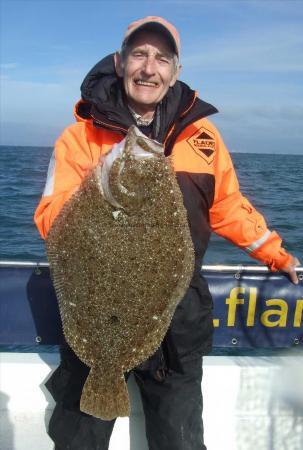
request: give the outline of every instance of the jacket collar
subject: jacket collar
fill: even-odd
[[[95,65],[86,76],[81,86],[82,101],[77,108],[77,114],[84,119],[92,119],[95,126],[107,128],[126,134],[129,127],[135,123],[134,119],[126,104],[122,80],[116,75],[114,64],[114,54],[110,54]],[[152,133],[152,138],[160,142],[165,142],[166,146],[171,147],[180,133],[187,125],[193,121],[217,112],[217,109],[211,105],[197,98],[197,94],[183,82],[177,81],[174,86],[169,89],[166,95],[158,105],[155,114]]]

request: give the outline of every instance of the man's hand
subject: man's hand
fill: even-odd
[[[296,273],[295,268],[300,265],[300,261],[296,257],[292,256],[292,259],[290,263],[287,267],[282,270],[288,274],[291,280],[294,284],[298,284],[299,282],[298,277]]]

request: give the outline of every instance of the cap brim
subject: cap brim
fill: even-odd
[[[161,33],[167,38],[174,53],[178,56],[178,50],[176,42],[173,36],[170,32],[165,26],[158,22],[154,22],[152,21],[143,24],[133,29],[129,35],[125,38],[123,42],[125,43],[129,41],[129,39],[133,39],[137,32],[144,31],[155,31],[155,30]]]

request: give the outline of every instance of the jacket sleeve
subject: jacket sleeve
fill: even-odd
[[[50,161],[45,188],[41,199],[35,212],[34,219],[36,225],[43,239],[45,239],[50,228],[54,220],[60,211],[64,204],[78,188],[81,182],[92,166],[92,160],[90,154],[90,150],[84,135],[85,131],[84,127],[79,123],[73,125],[66,129],[56,143],[54,151]]]
[[[281,245],[282,240],[276,232],[268,229],[265,219],[239,191],[239,184],[237,178],[228,150],[227,150],[221,137],[218,132],[216,146],[216,154],[214,162],[215,188],[214,202],[210,210],[210,222],[212,230],[219,235],[227,239],[247,252],[251,257],[256,259],[269,266],[271,270],[282,270],[288,266],[292,258]]]

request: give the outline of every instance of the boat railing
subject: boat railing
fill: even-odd
[[[269,271],[268,267],[257,265],[220,265],[202,265],[201,276],[206,279],[213,300],[207,295],[193,305],[197,314],[192,312],[192,327],[200,326],[200,322],[195,323],[195,316],[199,317],[199,307],[203,308],[205,313],[212,310],[214,330],[214,344],[216,348],[246,349],[287,348],[292,347],[303,348],[303,267],[296,268],[299,280],[298,285],[293,284],[285,273]],[[60,344],[64,338],[57,299],[52,282],[48,263],[44,261],[24,261],[0,260],[0,345],[34,345],[43,346]],[[192,288],[197,291],[197,285]]]
[[[253,265],[231,264],[207,264],[201,266],[202,271],[210,271],[227,272],[231,271],[238,272],[271,272],[267,266],[259,265]],[[4,260],[0,260],[0,267],[25,267],[30,268],[45,267],[49,267],[49,263],[45,261],[24,261]],[[295,271],[299,273],[303,271],[303,266],[299,266],[295,268]]]

